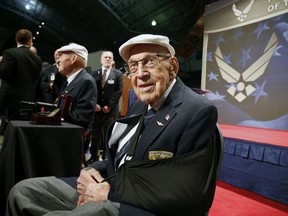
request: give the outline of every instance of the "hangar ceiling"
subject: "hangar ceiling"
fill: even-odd
[[[71,42],[75,42],[85,46],[89,52],[93,52],[101,50],[110,50],[114,52],[116,61],[122,61],[118,55],[118,49],[121,44],[131,37],[143,33],[161,34],[169,37],[172,45],[176,48],[177,55],[180,55],[185,58],[190,55],[198,49],[202,47],[202,40],[204,20],[203,15],[206,5],[211,4],[217,0],[106,0],[0,0],[0,55],[2,55],[3,50],[15,46],[15,34],[18,29],[22,28],[26,28],[32,31],[35,38],[33,42],[40,56],[44,61],[53,62],[53,54],[56,49]],[[158,24],[155,26],[150,25],[153,20]]]

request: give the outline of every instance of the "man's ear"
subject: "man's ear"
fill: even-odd
[[[33,42],[32,37],[28,42],[28,44],[27,44],[29,48],[33,45]]]
[[[173,56],[170,60],[169,73],[170,80],[174,79],[177,75],[179,68],[179,64],[177,58]]]
[[[179,63],[176,57],[172,56],[174,57],[171,57],[170,64],[170,72],[175,73],[175,77],[176,76],[179,70]]]
[[[81,58],[75,54],[73,54],[72,59],[72,61],[73,63],[77,61],[77,58]]]

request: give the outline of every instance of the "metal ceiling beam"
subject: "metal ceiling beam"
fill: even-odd
[[[112,2],[109,0],[97,0],[114,16],[114,17],[118,19],[123,26],[128,30],[129,30],[127,23],[123,22],[123,21],[119,16],[117,13],[115,13],[113,9],[115,7],[112,7]]]
[[[25,19],[30,21],[32,23],[36,25],[34,26],[38,26],[40,22],[36,19],[40,16],[38,15],[33,15],[38,13],[27,13],[26,10],[20,8],[16,3],[16,2],[9,1],[9,3],[6,2],[6,4],[2,2],[0,2],[0,7],[4,8],[6,10],[10,11],[10,12],[18,15],[25,18]],[[63,37],[62,39],[58,34],[56,34],[52,31],[44,26],[43,28],[51,34],[56,38],[57,38],[61,41],[64,41]],[[40,2],[37,2],[37,7],[42,9],[44,6],[44,4]]]

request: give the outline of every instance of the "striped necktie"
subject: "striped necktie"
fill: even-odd
[[[146,126],[149,122],[154,116],[156,114],[156,110],[152,108],[150,108],[147,113],[144,119],[144,127],[146,127]]]
[[[106,81],[107,71],[106,69],[105,69],[102,75],[101,84],[101,85],[103,89]]]
[[[114,165],[116,169],[117,169],[121,160],[123,156],[127,153],[130,142],[130,140],[128,140],[123,146],[116,154],[114,161]]]

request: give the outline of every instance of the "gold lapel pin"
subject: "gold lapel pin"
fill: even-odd
[[[168,121],[170,119],[170,115],[168,115],[170,114],[166,115],[165,119]]]

